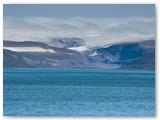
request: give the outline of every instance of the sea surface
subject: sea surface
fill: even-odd
[[[4,69],[3,93],[3,112],[4,116],[155,116],[155,71],[144,71],[122,70],[60,70],[38,69]]]

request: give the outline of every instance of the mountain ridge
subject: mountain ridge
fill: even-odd
[[[54,47],[44,43],[38,42],[29,41],[19,42],[8,41],[4,40],[3,45],[5,49],[4,50],[4,68],[24,68],[22,67],[29,68],[43,68],[64,69],[117,69],[155,69],[155,67],[153,67],[155,63],[156,62],[153,62],[155,58],[155,44],[153,40],[149,40],[141,42],[123,43],[111,45],[104,47],[97,46],[89,49],[83,52],[82,53],[74,50],[71,50],[67,48],[62,48]],[[11,47],[15,47],[19,49],[21,49],[24,47],[39,47],[45,49],[50,49],[54,51],[55,52],[46,51],[48,52],[42,51],[44,52],[25,52],[8,50],[6,49]],[[136,67],[139,61],[139,63],[145,63],[142,65],[140,64],[138,65],[142,67]],[[151,58],[149,62],[149,63],[145,61],[150,58]]]

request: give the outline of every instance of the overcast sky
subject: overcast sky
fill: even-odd
[[[154,17],[155,15],[155,9],[153,4],[109,4],[85,4],[86,5],[80,4],[70,4],[66,5],[62,4],[24,4],[5,4],[4,7],[4,16],[17,17],[54,17],[59,18],[78,17],[86,17],[97,18],[122,17]]]

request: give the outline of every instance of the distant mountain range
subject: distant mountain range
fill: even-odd
[[[89,48],[85,47],[85,44],[83,40],[78,38],[70,38],[72,39],[66,38],[64,39],[60,38],[56,38],[58,39],[54,39],[51,45],[40,42],[27,41],[21,42],[10,41],[4,40],[3,45],[4,48],[3,57],[4,60],[3,63],[4,68],[42,68],[65,69],[137,69],[154,70],[155,68],[155,41],[153,40],[148,40],[140,42],[120,43],[109,45],[100,46],[96,46]]]

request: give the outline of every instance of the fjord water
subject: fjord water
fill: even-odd
[[[36,69],[4,69],[4,83],[3,112],[5,116],[26,116],[30,115],[39,116],[151,116],[155,115],[155,75],[154,71],[118,70],[58,70]]]

